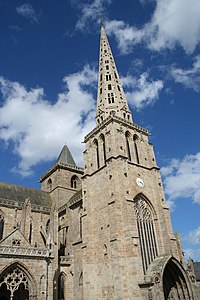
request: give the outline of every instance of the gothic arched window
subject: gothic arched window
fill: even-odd
[[[33,226],[32,221],[31,219],[29,226],[29,242],[31,245],[32,240]]]
[[[50,230],[50,219],[48,219],[46,225],[46,233],[48,237]]]
[[[64,227],[59,226],[59,234],[58,232],[59,236],[59,255],[64,256],[65,254],[65,250],[67,246],[68,232],[68,226],[62,226]]]
[[[133,138],[134,142],[135,153],[136,159],[137,164],[139,164],[139,160],[138,147],[137,142],[138,144],[138,136],[135,134]]]
[[[103,157],[103,163],[106,164],[106,155],[105,142],[105,138],[103,134],[100,135],[100,140],[102,145]]]
[[[97,168],[99,168],[99,151],[98,142],[95,138],[94,143],[96,150],[96,156],[97,164]]]
[[[0,210],[0,241],[3,237],[4,225],[4,216],[2,212]]]
[[[144,273],[145,273],[148,267],[153,260],[157,257],[158,253],[156,239],[156,235],[154,226],[154,222],[152,210],[150,206],[141,194],[135,198],[134,203],[135,201],[135,211],[137,222],[138,231],[140,243],[142,260]]]
[[[192,299],[190,295],[190,293],[186,279],[187,278],[184,273],[181,269],[178,262],[173,258],[171,258],[166,265],[163,274],[163,280],[164,298],[165,300],[176,299]]]
[[[50,192],[52,189],[52,180],[50,178],[47,183],[48,191]]]
[[[0,298],[3,299],[19,299],[23,300],[30,299],[30,293],[35,299],[35,286],[33,280],[33,279],[30,274],[28,274],[27,270],[24,269],[24,267],[17,263],[14,263],[14,264],[10,266],[1,274],[0,275]]]
[[[72,175],[71,182],[71,187],[75,189],[77,188],[77,186],[79,178],[75,175],[73,177]]]
[[[129,142],[130,134],[128,131],[125,133],[126,142],[127,156],[129,161],[131,161],[131,155]]]

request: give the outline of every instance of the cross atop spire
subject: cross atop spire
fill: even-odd
[[[121,82],[119,76],[112,53],[105,31],[103,24],[101,26],[100,46],[99,69],[98,89],[97,104],[97,111],[96,115],[97,125],[101,123],[101,121],[108,117],[110,115],[114,115],[124,119],[128,121],[132,122],[132,116],[127,103]]]

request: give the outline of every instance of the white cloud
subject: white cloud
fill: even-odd
[[[186,240],[190,243],[194,245],[200,245],[200,226],[194,230],[190,232],[189,233],[187,237],[184,239]]]
[[[142,30],[137,29],[136,27],[132,27],[127,24],[124,23],[124,21],[113,20],[105,23],[105,27],[107,34],[114,34],[116,39],[118,43],[118,46],[121,52],[125,54],[130,52],[132,49],[134,45],[139,43],[143,40],[144,36],[144,31]]]
[[[92,21],[96,21],[101,22],[102,20],[102,16],[105,16],[106,12],[105,6],[108,4],[109,4],[113,1],[111,0],[95,0],[91,3],[81,4],[81,16],[76,25],[76,29],[82,30]]]
[[[24,4],[16,8],[17,13],[24,17],[25,18],[31,21],[32,22],[38,23],[38,17],[36,13],[31,4],[25,3]]]
[[[191,257],[194,261],[200,261],[200,249],[195,249],[187,248],[189,249],[184,249],[185,255],[184,255],[187,262]]]
[[[151,21],[150,28],[146,28],[146,32],[150,31],[150,47],[153,49],[158,50],[166,47],[170,48],[174,47],[177,43],[181,45],[187,53],[192,53],[200,40],[200,21],[199,17],[200,11],[200,4],[199,0],[157,0],[157,5],[153,17]]]
[[[200,171],[199,173],[200,167],[200,152],[195,155],[186,155],[182,160],[174,159],[170,162],[168,166],[161,169],[162,174],[164,178],[165,191],[168,196],[171,203],[175,201],[178,198],[190,198],[196,203],[200,204]]]
[[[130,52],[133,46],[138,43],[144,42],[150,49],[158,51],[165,48],[171,49],[178,45],[179,45],[189,54],[193,52],[200,41],[200,0],[157,0],[155,9],[152,16],[151,20],[145,24],[142,28],[138,28],[127,25],[125,22],[113,20],[106,23],[106,29],[109,34],[114,34],[118,42],[118,46],[122,53]]]
[[[199,92],[200,90],[200,56],[198,56],[195,58],[195,62],[193,64],[192,68],[188,69],[175,68],[174,66],[171,70],[171,72],[172,76],[176,82],[183,84],[185,87],[193,89],[197,92]]]
[[[67,143],[78,165],[82,162],[82,144],[83,138],[94,126],[94,120],[95,102],[92,93],[87,91],[87,87],[92,85],[97,79],[97,73],[90,67],[86,65],[81,72],[72,74],[64,78],[65,90],[58,95],[57,101],[53,104],[45,98],[44,92],[42,88],[38,88],[27,90],[23,85],[0,78],[0,87],[3,97],[4,102],[0,109],[0,138],[7,143],[12,142],[14,146],[13,152],[20,157],[19,163],[14,170],[18,172],[23,176],[27,176],[31,174],[32,167],[41,161],[48,161],[56,158],[65,142]]]
[[[163,83],[161,80],[151,81],[148,78],[148,73],[144,73],[140,75],[139,79],[129,76],[122,78],[122,81],[125,88],[127,87],[126,95],[128,102],[139,110],[149,105],[153,105],[158,98],[159,94],[163,87]]]

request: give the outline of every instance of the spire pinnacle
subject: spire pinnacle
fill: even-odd
[[[115,63],[111,49],[107,38],[103,24],[101,22],[100,50],[99,65],[98,92],[97,101],[97,108],[96,119],[98,124],[110,115],[115,115],[128,121],[132,122],[132,116],[127,103],[121,82],[119,76]]]

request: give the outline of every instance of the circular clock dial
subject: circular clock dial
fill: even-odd
[[[144,182],[141,178],[137,178],[136,181],[137,185],[140,187],[144,187]]]

